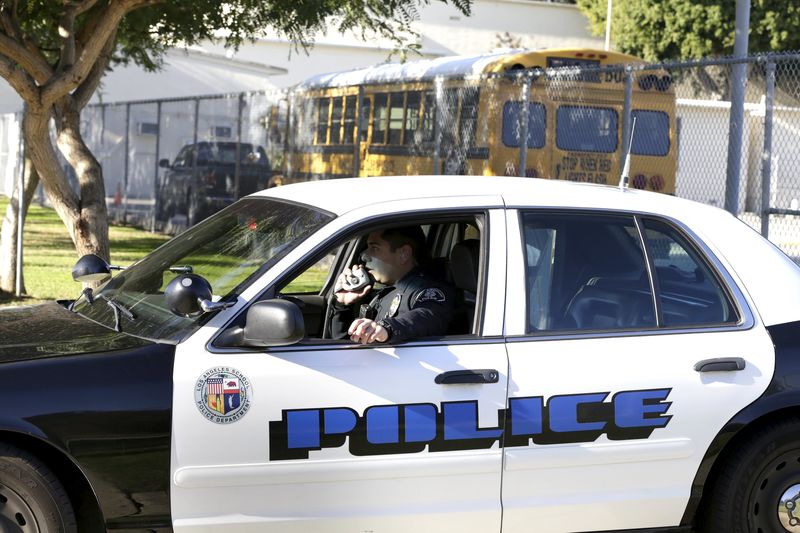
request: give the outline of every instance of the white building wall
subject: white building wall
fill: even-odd
[[[507,35],[514,40],[512,46],[532,49],[580,47],[585,48],[603,48],[604,40],[590,35],[588,20],[575,5],[537,2],[528,0],[495,0],[491,1],[476,1],[473,5],[471,17],[465,17],[452,6],[434,3],[425,9],[421,18],[415,27],[422,36],[422,46],[427,47],[441,47],[449,54],[478,54],[503,46],[498,37]]]
[[[679,122],[677,188],[676,192],[678,196],[724,208],[727,166],[728,135],[730,116],[730,103],[704,100],[677,99],[677,114]],[[773,131],[771,156],[770,207],[797,210],[800,205],[800,109],[776,106],[773,112]],[[764,148],[764,105],[748,103],[745,107],[745,114],[740,173],[740,211],[760,213],[762,204],[762,155]]]

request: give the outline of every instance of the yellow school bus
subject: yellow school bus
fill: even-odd
[[[281,172],[273,178],[272,185],[305,180],[359,176],[433,174],[515,175],[609,184],[619,183],[624,132],[625,72],[602,67],[643,64],[636,57],[617,53],[583,49],[554,50],[501,52],[470,57],[458,56],[395,64],[317,76],[302,83],[290,93],[287,109],[285,154]],[[629,120],[635,125],[631,143],[631,186],[674,194],[677,156],[675,98],[671,77],[662,70],[632,71]]]

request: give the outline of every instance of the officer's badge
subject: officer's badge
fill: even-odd
[[[446,298],[444,292],[440,289],[436,288],[428,288],[418,294],[415,301],[415,305],[421,303],[425,302],[446,303]]]
[[[216,367],[206,371],[198,380],[195,387],[195,404],[206,419],[216,423],[223,424],[235,422],[245,415],[249,409],[252,395],[252,389],[249,379],[237,370],[229,367]]]
[[[390,307],[386,317],[388,318],[393,317],[397,314],[400,305],[402,300],[402,294],[398,293],[393,299],[390,305]]]

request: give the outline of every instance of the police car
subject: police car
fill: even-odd
[[[384,177],[313,182],[272,189],[244,198],[124,269],[87,256],[75,266],[75,279],[103,283],[72,301],[0,312],[0,524],[2,531],[359,532],[540,532],[637,531],[800,532],[800,269],[748,226],[721,210],[664,195],[603,186],[502,177]],[[414,223],[425,231],[430,269],[454,287],[458,316],[442,336],[368,344],[331,339],[327,323],[337,277],[357,261],[371,230]]]

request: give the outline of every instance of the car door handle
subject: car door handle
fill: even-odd
[[[694,365],[694,370],[698,372],[738,371],[744,370],[746,363],[743,358],[735,357],[730,358],[717,358],[702,360],[698,362]]]
[[[466,370],[457,370],[444,372],[436,376],[435,383],[440,384],[469,384],[492,383],[497,383],[499,379],[499,371],[492,369],[470,369]]]

